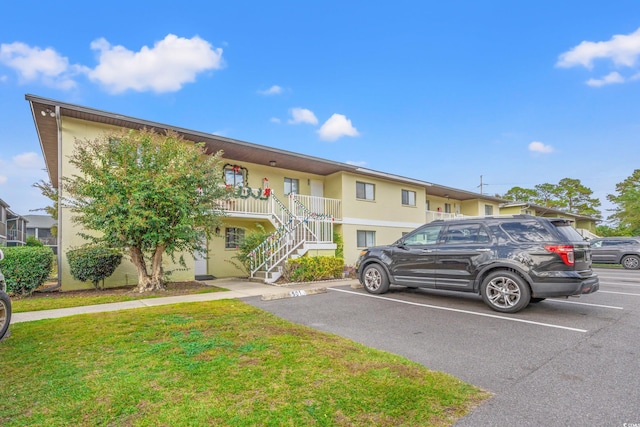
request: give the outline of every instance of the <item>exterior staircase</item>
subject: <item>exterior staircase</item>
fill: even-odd
[[[334,220],[340,215],[341,201],[334,199],[330,199],[292,194],[288,195],[288,205],[284,203],[270,190],[268,197],[259,200],[241,199],[229,199],[226,211],[234,216],[259,217],[268,219],[277,229],[249,254],[250,260],[250,277],[269,283],[277,281],[282,275],[285,262],[290,258],[296,258],[302,256],[310,249],[335,249],[337,245],[333,241]]]

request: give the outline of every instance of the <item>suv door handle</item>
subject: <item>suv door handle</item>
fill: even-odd
[[[488,248],[478,248],[480,249],[476,249],[476,251],[481,252],[488,252],[492,250]]]
[[[422,249],[422,251],[420,252],[425,253],[430,253],[434,251],[431,249]]]

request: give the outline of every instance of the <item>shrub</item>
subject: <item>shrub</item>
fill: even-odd
[[[306,257],[294,258],[287,260],[283,274],[284,280],[295,282],[302,282],[341,278],[344,267],[344,260],[341,258],[325,256],[304,256]]]
[[[23,246],[19,247],[10,247],[2,248],[6,258],[0,262],[0,267],[5,277],[7,288],[9,292],[25,296],[29,295],[37,288],[43,284],[50,276],[52,269],[54,255],[51,248],[42,246]]]
[[[88,246],[68,251],[66,254],[70,267],[70,273],[76,279],[82,281],[91,281],[93,285],[96,289],[100,289],[99,282],[102,281],[102,288],[104,288],[104,280],[111,275],[120,264],[122,259],[122,255],[118,250],[97,245],[92,246]]]
[[[246,231],[244,238],[238,245],[238,253],[234,258],[238,260],[246,270],[249,273],[251,269],[251,258],[249,254],[262,243],[266,240],[271,233],[267,232],[261,224],[256,223],[257,230]]]
[[[38,246],[40,247],[45,245],[38,239],[34,236],[28,236],[26,239],[26,246]]]

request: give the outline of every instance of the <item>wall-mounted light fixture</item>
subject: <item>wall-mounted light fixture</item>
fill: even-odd
[[[270,166],[275,167],[277,163],[276,162],[275,160],[270,160],[269,163]]]
[[[450,194],[444,194],[444,198],[445,196],[448,200],[450,196],[448,195]]]
[[[46,117],[48,114],[51,117],[55,117],[55,112],[49,108],[45,109],[47,110],[42,110],[41,113],[41,115]]]
[[[221,231],[221,229],[218,225],[215,229],[216,236],[217,235],[219,235]]]

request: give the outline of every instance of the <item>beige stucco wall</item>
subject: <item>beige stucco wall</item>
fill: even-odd
[[[78,173],[77,169],[69,163],[69,156],[73,153],[75,137],[80,140],[96,138],[106,131],[117,130],[117,128],[66,117],[62,117],[62,145],[60,149],[61,165],[60,175],[68,177]],[[83,230],[72,222],[70,209],[62,208],[59,218],[59,232],[61,236],[61,246],[59,250],[61,266],[60,271],[62,291],[91,289],[93,284],[76,280],[71,276],[66,256],[68,250],[79,247],[88,242],[77,234]],[[117,287],[137,284],[137,270],[125,254],[121,263],[112,276],[105,280],[105,287]],[[189,254],[183,254],[187,266],[186,270],[176,264],[172,263],[169,257],[165,255],[163,265],[165,271],[170,272],[169,280],[178,281],[193,280],[194,276],[193,272],[194,258]],[[64,187],[61,187],[59,195],[65,198]]]
[[[401,237],[403,232],[408,232],[425,223],[425,193],[423,187],[391,181],[382,178],[368,177],[347,173],[342,173],[340,183],[342,190],[343,221],[340,229],[343,235],[345,264],[354,265],[361,250],[357,245],[357,231],[375,231],[375,245],[391,243]],[[375,200],[362,200],[356,198],[356,182],[363,182],[375,185]],[[416,206],[411,206],[402,205],[402,190],[416,191]]]

